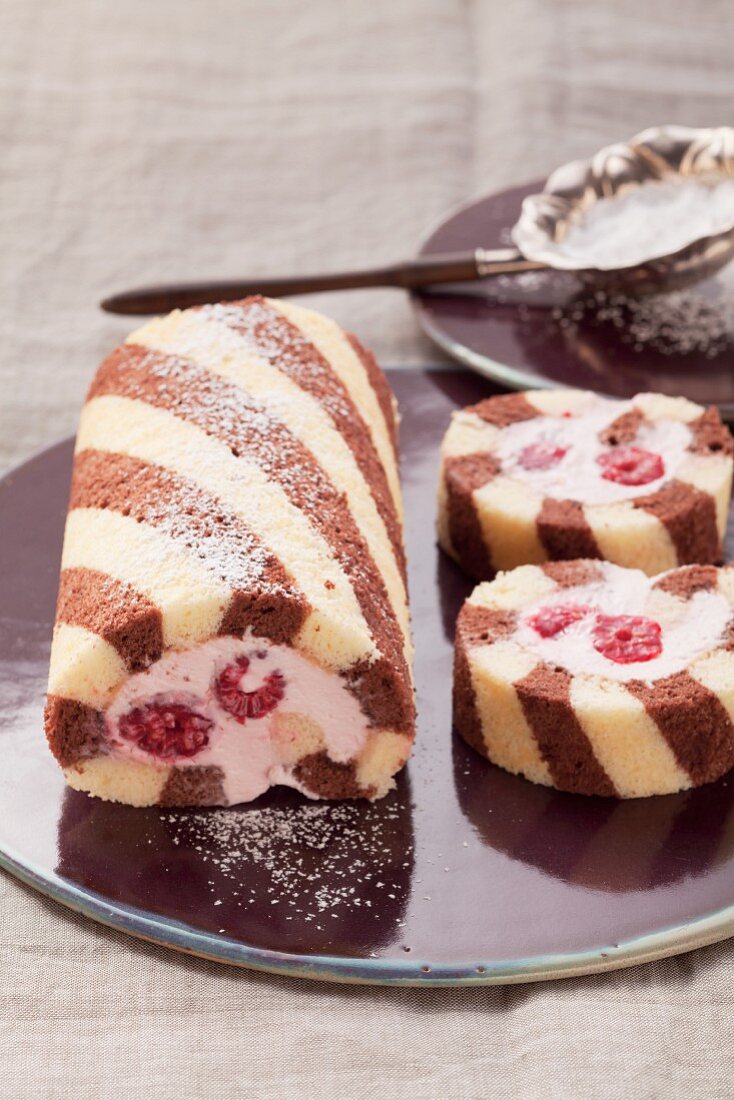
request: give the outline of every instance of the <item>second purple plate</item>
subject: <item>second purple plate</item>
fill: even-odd
[[[433,293],[414,296],[419,321],[430,338],[453,357],[499,383],[514,388],[565,386],[593,389],[613,396],[628,397],[645,390],[685,396],[701,404],[718,404],[727,418],[734,420],[734,262],[718,274],[687,289],[634,300],[617,297],[600,301],[573,274],[534,272],[457,285],[455,293]],[[478,247],[506,247],[525,195],[542,189],[542,180],[477,200],[449,216],[427,239],[421,253],[461,251]]]

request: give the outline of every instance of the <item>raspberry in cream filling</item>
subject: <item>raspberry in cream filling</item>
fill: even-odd
[[[544,496],[587,504],[609,504],[653,493],[673,477],[687,456],[692,439],[691,430],[686,424],[675,420],[641,421],[632,445],[615,445],[604,440],[605,430],[627,412],[637,408],[633,401],[623,402],[588,393],[571,414],[543,415],[509,425],[501,432],[496,453],[507,476],[526,483]]]
[[[548,441],[540,441],[523,448],[518,457],[518,463],[524,470],[545,470],[550,469],[559,463],[567,453],[567,448],[556,445]]]
[[[554,637],[572,624],[581,620],[593,610],[589,606],[570,603],[561,603],[542,607],[530,617],[528,621],[531,627],[543,638]]]
[[[512,640],[550,666],[562,668],[575,676],[592,675],[624,682],[639,680],[650,682],[673,675],[687,667],[692,661],[720,644],[732,615],[731,605],[723,594],[715,590],[700,590],[685,600],[654,587],[654,580],[641,571],[621,568],[610,563],[599,563],[600,579],[587,584],[565,589],[562,598],[557,593],[533,604],[521,615]]]
[[[336,763],[346,763],[358,756],[368,737],[368,720],[342,678],[315,665],[292,648],[264,643],[261,639],[221,637],[188,649],[170,651],[146,670],[130,677],[122,686],[105,714],[108,750],[114,756],[152,764],[186,766],[212,766],[222,768],[224,791],[229,804],[252,800],[276,783],[303,789],[292,771],[300,759],[313,752],[325,752]]]
[[[665,473],[665,466],[662,458],[659,454],[633,446],[620,446],[601,453],[597,458],[597,462],[601,469],[602,478],[627,486],[648,485],[652,482],[661,479]]]
[[[596,650],[609,660],[622,664],[641,663],[656,659],[662,652],[662,628],[657,621],[643,616],[625,615],[604,615],[600,614],[595,617],[593,629],[593,643]]]

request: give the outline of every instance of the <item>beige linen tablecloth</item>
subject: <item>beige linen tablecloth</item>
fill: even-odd
[[[670,120],[695,125],[732,123],[732,5],[698,0],[577,2],[573,0],[311,0],[4,0],[0,8],[0,316],[2,336],[0,462],[3,468],[72,429],[96,360],[126,332],[126,321],[101,315],[95,304],[104,292],[142,281],[289,271],[387,260],[410,252],[441,212],[484,189],[521,181],[647,125]],[[92,925],[0,875],[1,1027],[0,1096],[99,1098],[353,1098],[608,1097],[726,1097],[732,1095],[734,949],[726,944],[628,972],[533,986],[448,991],[341,988],[270,978],[169,954]],[[387,365],[417,365],[438,358],[415,330],[408,304],[397,292],[364,292],[311,300],[357,331]]]

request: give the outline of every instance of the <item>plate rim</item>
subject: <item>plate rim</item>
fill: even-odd
[[[585,950],[505,960],[477,961],[476,955],[467,963],[436,964],[425,958],[390,959],[282,952],[253,946],[135,906],[123,905],[97,892],[74,883],[55,872],[44,871],[9,848],[0,848],[0,868],[42,895],[91,920],[122,933],[163,947],[226,965],[295,978],[356,985],[422,987],[464,987],[527,983],[593,974],[625,968],[694,950],[734,936],[734,903],[658,931]],[[66,436],[35,452],[0,475],[0,492],[7,479],[61,446],[72,443],[74,436]]]
[[[464,987],[530,983],[603,973],[626,968],[688,952],[726,940],[734,934],[734,904],[693,920],[653,933],[590,950],[553,955],[540,955],[508,961],[500,960],[444,965],[421,959],[402,960],[279,952],[252,946],[134,906],[124,906],[92,890],[73,884],[55,872],[48,874],[0,849],[0,867],[28,886],[70,910],[114,930],[161,947],[225,965],[293,978],[358,985],[420,987]]]

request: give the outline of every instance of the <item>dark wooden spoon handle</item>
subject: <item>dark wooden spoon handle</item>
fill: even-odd
[[[478,249],[473,251],[422,256],[406,262],[368,270],[277,278],[261,278],[203,283],[179,284],[135,289],[111,296],[100,303],[105,311],[121,314],[143,314],[164,313],[176,308],[182,308],[241,298],[254,294],[278,297],[323,291],[375,287],[395,287],[413,289],[435,284],[468,281],[496,273],[524,270],[540,266],[523,259],[515,250],[498,250],[494,252]]]

